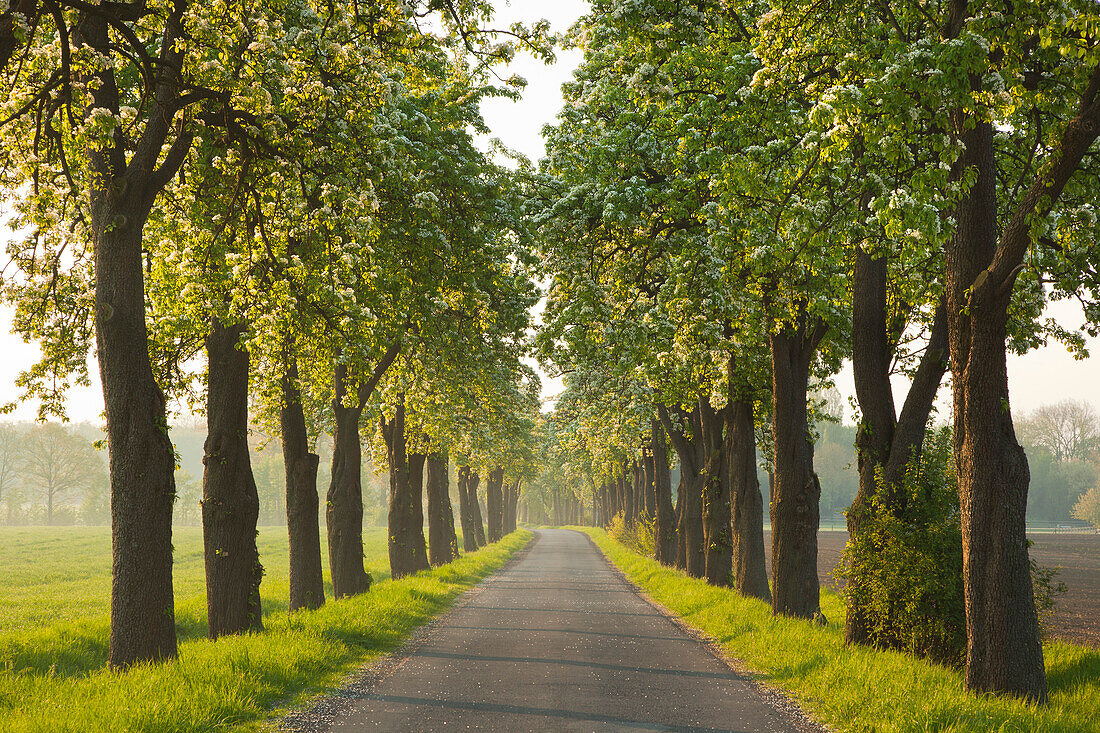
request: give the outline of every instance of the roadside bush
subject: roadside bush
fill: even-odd
[[[637,553],[649,557],[654,557],[656,553],[655,544],[655,528],[653,523],[645,518],[638,518],[630,527],[626,522],[623,514],[619,513],[614,516],[607,530],[608,534]]]
[[[966,642],[962,566],[962,548],[957,487],[952,462],[950,430],[930,431],[919,462],[913,461],[907,468],[900,486],[890,487],[882,485],[868,508],[862,531],[850,539],[834,575],[845,582],[842,595],[865,610],[870,623],[871,642],[877,646],[904,651],[954,667],[965,663]]]
[[[958,487],[953,465],[951,429],[945,427],[928,433],[920,460],[909,464],[900,486],[890,487],[881,484],[869,507],[863,529],[849,541],[834,575],[845,582],[841,594],[865,610],[870,621],[871,642],[877,646],[903,651],[953,667],[964,666],[966,653],[966,632],[961,529]],[[1059,569],[1043,567],[1031,560],[1031,572],[1041,631],[1053,612],[1057,596],[1066,593],[1066,585],[1055,580]]]

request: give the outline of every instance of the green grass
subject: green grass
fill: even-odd
[[[822,627],[803,621],[773,616],[767,603],[741,597],[734,591],[714,587],[634,553],[598,529],[578,528],[588,533],[609,559],[652,598],[680,616],[685,622],[715,639],[728,655],[743,661],[764,683],[785,690],[814,718],[839,731],[1100,731],[1100,650],[1062,643],[1050,643],[1044,648],[1051,702],[1046,707],[1036,707],[1017,700],[964,693],[961,673],[899,653],[865,648],[847,648],[843,642],[843,604],[835,594],[822,590],[822,608],[830,623]]]
[[[441,568],[389,582],[385,529],[367,530],[364,535],[366,565],[377,582],[367,594],[333,603],[327,581],[328,603],[319,610],[287,614],[287,542],[284,528],[262,528],[259,543],[266,574],[262,586],[265,629],[264,633],[207,641],[200,529],[176,528],[175,584],[180,658],[177,662],[138,666],[121,674],[105,669],[109,626],[110,530],[91,528],[19,528],[0,531],[0,731],[196,731],[263,728],[278,713],[303,702],[309,695],[331,688],[351,670],[397,648],[413,629],[445,610],[459,596],[495,570],[526,544],[532,534],[523,530]]]

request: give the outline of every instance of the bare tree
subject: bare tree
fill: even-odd
[[[1018,426],[1022,443],[1047,450],[1057,461],[1086,460],[1100,445],[1100,414],[1088,401],[1068,399],[1054,404],[1043,405],[1020,420]]]
[[[73,490],[88,488],[100,480],[105,469],[103,462],[89,442],[56,423],[46,423],[31,430],[22,448],[21,472],[28,487],[39,492],[46,502],[46,524],[52,524],[55,506],[58,500]]]
[[[8,510],[8,523],[11,523],[13,512],[17,499],[19,464],[23,446],[20,434],[16,427],[10,424],[2,424],[0,428],[0,502],[6,502]]]

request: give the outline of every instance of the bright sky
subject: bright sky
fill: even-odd
[[[537,161],[544,153],[541,131],[543,126],[554,121],[561,104],[560,85],[569,79],[580,58],[579,51],[559,51],[556,63],[548,67],[528,56],[519,55],[507,71],[526,77],[528,84],[521,101],[489,100],[483,104],[482,111],[489,126],[506,147],[517,150]],[[1063,345],[1053,344],[1019,357],[1009,358],[1010,392],[1014,413],[1018,415],[1044,404],[1068,398],[1082,398],[1100,407],[1100,380],[1094,359],[1075,361]],[[39,353],[36,345],[23,343],[20,337],[10,334],[11,310],[0,305],[0,405],[15,401],[19,392],[14,384],[17,374],[32,363]],[[558,0],[548,3],[531,0],[514,0],[498,9],[498,25],[504,26],[517,20],[529,21],[544,17],[550,21],[554,31],[563,32],[589,7],[585,0]],[[70,418],[77,421],[100,421],[102,401],[96,368],[92,365],[93,387],[73,390],[70,400]],[[1066,326],[1078,326],[1083,321],[1080,307],[1064,303],[1051,307],[1047,313]],[[853,394],[851,367],[848,363],[836,379],[837,388],[846,400]],[[38,406],[25,403],[6,419],[32,420]],[[950,414],[950,391],[943,389],[940,401],[940,417],[945,420]],[[544,384],[544,395],[550,399],[561,389],[557,380]],[[1090,350],[1100,358],[1100,339],[1089,339]],[[900,388],[896,400],[899,410],[904,394]],[[3,231],[0,236],[6,240],[7,232]]]

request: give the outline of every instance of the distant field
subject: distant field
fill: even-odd
[[[1029,536],[1035,542],[1030,552],[1040,565],[1051,567],[1062,566],[1057,579],[1066,583],[1068,590],[1066,595],[1058,599],[1055,615],[1049,622],[1049,636],[1053,639],[1100,648],[1100,534],[1040,533]],[[819,576],[822,584],[835,589],[836,584],[830,573],[839,560],[847,539],[847,533],[822,531],[818,534],[819,552]],[[766,533],[765,549],[770,561],[770,534]]]
[[[12,633],[62,622],[105,617],[109,614],[111,574],[111,535],[108,527],[0,527],[0,639]],[[206,634],[205,579],[202,551],[202,532],[200,527],[176,527],[173,532],[175,559],[173,574],[178,623],[183,637]],[[259,533],[258,546],[265,573],[260,587],[264,613],[286,612],[289,590],[288,532],[285,527],[261,527]],[[390,577],[385,528],[368,528],[363,531],[367,569],[377,581]],[[322,528],[322,555],[327,599],[332,599],[332,587],[327,565],[327,542]]]

